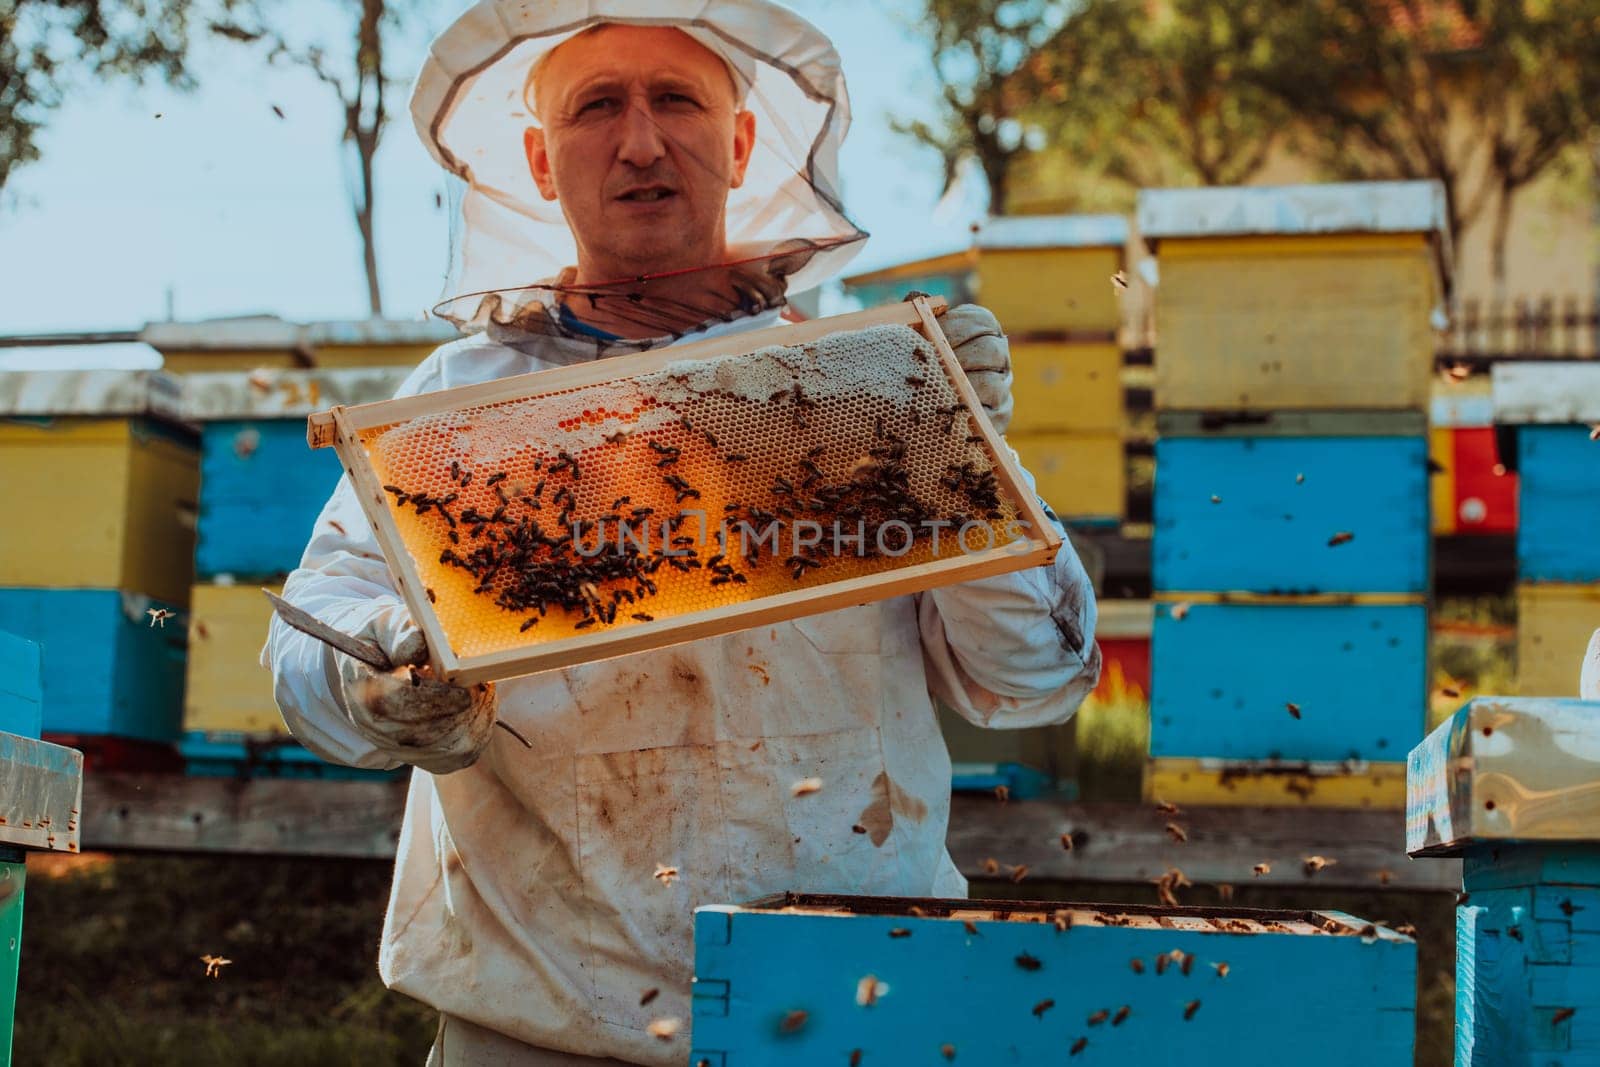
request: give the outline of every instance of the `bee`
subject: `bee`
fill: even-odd
[[[872,975],[868,975],[859,980],[856,995],[856,1001],[859,1006],[870,1007],[875,1004],[879,996],[888,991],[888,986],[880,982]]]
[[[1393,872],[1387,869],[1381,869],[1374,874],[1381,885],[1386,886],[1390,884],[1393,878]]]
[[[1220,883],[1216,885],[1217,893],[1220,901],[1225,902],[1231,902],[1234,897],[1234,885],[1226,883]]]
[[[1197,999],[1188,1003],[1184,1010],[1184,1019],[1187,1021],[1192,1019],[1201,1005],[1201,1001]]]
[[[155,627],[158,625],[164,629],[165,621],[170,618],[174,618],[177,613],[168,609],[158,608],[147,609],[146,613],[150,618],[150,626]]]
[[[1301,720],[1301,709],[1299,705],[1293,702],[1286,702],[1285,706],[1287,711],[1295,720]]]
[[[1253,865],[1253,875],[1258,877],[1271,873],[1271,865],[1267,862],[1261,862]]]
[[[1160,955],[1155,958],[1155,971],[1158,976],[1164,975],[1170,961],[1167,955]]]
[[[785,1034],[795,1033],[804,1027],[809,1015],[806,1011],[797,1009],[787,1013],[779,1023],[779,1032]]]
[[[1304,473],[1297,473],[1295,480],[1297,485],[1305,483],[1305,477]]]
[[[866,827],[858,823],[851,826],[851,832],[864,835],[868,832]]]
[[[1181,956],[1179,962],[1181,974],[1186,977],[1191,974],[1193,965],[1195,958],[1193,954],[1185,953],[1180,953],[1178,949],[1173,951]]]
[[[1127,290],[1129,282],[1124,271],[1119,270],[1111,276],[1111,281],[1115,288]]]
[[[437,600],[436,595],[433,589],[425,587],[425,593],[430,603],[436,603]]]
[[[971,920],[963,920],[963,925],[967,934],[975,936],[981,935],[975,922]]]
[[[797,781],[791,785],[791,794],[796,797],[806,796],[820,791],[823,785],[822,779],[815,777],[809,777]]]
[[[1025,952],[1023,952],[1014,957],[1014,961],[1017,966],[1025,971],[1034,972],[1042,969],[1042,961]]]
[[[1170,610],[1170,615],[1174,621],[1181,621],[1186,617],[1190,610],[1191,606],[1189,602],[1180,602],[1173,605]]]
[[[1112,1018],[1111,1022],[1113,1026],[1118,1026],[1128,1018],[1131,1013],[1131,1008],[1127,1005],[1122,1005]]]
[[[1222,500],[1221,496],[1213,493],[1210,497],[1210,502],[1214,505],[1220,504]]]
[[[1336,859],[1327,858],[1320,855],[1313,855],[1304,858],[1303,865],[1305,872],[1308,876],[1319,872],[1325,868],[1338,863]]]
[[[1052,924],[1057,932],[1061,933],[1065,932],[1071,928],[1073,923],[1071,911],[1057,910],[1052,918]]]
[[[1354,533],[1347,531],[1340,531],[1333,534],[1327,542],[1329,547],[1333,547],[1350,542],[1354,537]]]
[[[897,939],[911,936],[911,930],[905,928],[897,927],[889,929],[888,936],[892,939]]]
[[[1394,931],[1402,936],[1413,937],[1416,935],[1416,929],[1414,925],[1410,924],[1400,924],[1394,927]]]
[[[954,1060],[956,1052],[954,1045],[949,1043],[945,1043],[940,1046],[941,1055],[947,1060]]]
[[[649,1005],[659,994],[659,988],[651,987],[642,994],[638,1004],[642,1007]]]
[[[997,800],[1003,804],[1008,802],[1010,794],[1009,787],[1003,784],[994,787],[993,793]]]
[[[1158,801],[1155,807],[1156,812],[1162,815],[1175,816],[1181,814],[1180,808],[1176,805],[1168,802]]]
[[[1012,868],[1009,878],[1012,883],[1018,883],[1026,877],[1029,869],[1027,865],[1015,865]]]
[[[591,616],[582,619],[573,626],[575,630],[585,629],[593,625],[596,621],[595,617]]]
[[[1054,999],[1044,999],[1035,1004],[1030,1012],[1036,1017],[1042,1019],[1044,1013],[1055,1005]]]
[[[663,1041],[669,1041],[677,1035],[682,1027],[682,1020],[675,1018],[666,1017],[651,1020],[647,1025],[646,1029],[649,1034]]]
[[[640,612],[634,612],[631,617],[642,622],[649,622],[654,621],[654,617],[648,613]]]
[[[1142,960],[1138,958],[1134,958],[1130,960],[1130,967],[1133,972],[1138,975],[1142,975],[1145,970],[1145,966]]]
[[[1379,940],[1379,932],[1376,925],[1372,923],[1367,923],[1358,931],[1358,935],[1364,944],[1372,944]]]
[[[1099,1025],[1103,1023],[1108,1019],[1110,1014],[1108,1010],[1101,1009],[1088,1016],[1087,1025],[1094,1026]]]
[[[199,958],[205,965],[205,977],[219,978],[222,967],[231,964],[232,960],[218,956],[206,954]]]
[[[1074,844],[1071,832],[1063,832],[1059,838],[1061,846],[1063,850],[1069,852],[1073,851]]]
[[[862,1050],[858,1048],[852,1050],[849,1060],[850,1067],[859,1067],[862,1059]]]
[[[1576,1009],[1572,1007],[1565,1007],[1556,1010],[1552,1015],[1551,1020],[1552,1026],[1557,1025],[1571,1018],[1575,1013]]]
[[[910,905],[907,910],[912,915],[919,918],[925,917],[929,914],[926,909],[917,905]]]
[[[531,616],[523,622],[519,628],[519,633],[525,632],[538,622],[538,616]]]
[[[1069,1055],[1075,1056],[1082,1052],[1087,1046],[1089,1040],[1085,1037],[1079,1037],[1070,1048]]]
[[[1186,843],[1188,839],[1187,831],[1181,826],[1173,822],[1168,822],[1165,827],[1165,831],[1170,838],[1176,843]]]
[[[677,867],[657,863],[655,871],[652,877],[659,881],[664,886],[672,884],[679,876],[679,871]]]

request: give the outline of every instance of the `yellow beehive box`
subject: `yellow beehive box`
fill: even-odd
[[[1523,696],[1577,697],[1582,663],[1591,636],[1600,626],[1600,584],[1523,583],[1518,586],[1517,665],[1517,690]]]
[[[1450,255],[1442,188],[1437,182],[1382,182],[1251,188],[1146,190],[1139,195],[1138,223],[1141,234],[1157,251],[1160,280],[1155,305],[1157,345],[1155,402],[1163,409],[1297,409],[1427,408],[1434,352],[1434,317],[1447,295]]]
[[[1124,515],[1126,487],[1124,452],[1120,432],[1081,434],[1057,432],[1012,435],[1006,440],[1017,452],[1025,468],[1035,476],[1037,494],[1064,520],[1117,521]]]
[[[12,499],[0,561],[0,587],[113,589],[139,593],[179,605],[186,604],[191,580],[199,474],[197,436],[177,421],[177,382],[157,372],[99,371],[75,372],[8,372],[0,377],[0,479]]]
[[[161,352],[164,370],[173,373],[236,371],[321,367],[356,368],[414,366],[440,345],[459,336],[456,330],[445,323],[433,321],[376,320],[351,322],[329,322],[303,325],[268,316],[184,323],[152,323],[141,331],[140,340]]]
[[[272,613],[272,607],[256,584],[230,585],[195,584],[192,591],[183,730],[264,735],[288,732],[274,701],[271,673],[260,666],[259,659]],[[273,592],[281,592],[281,586],[272,586]]]
[[[979,229],[975,299],[993,311],[1009,335],[1016,337],[1030,335],[1077,335],[1087,338],[1114,339],[1122,318],[1113,277],[1122,268],[1128,231],[1127,220],[1119,215],[1005,216],[989,220]]]
[[[1009,432],[1018,435],[1061,430],[1082,433],[1120,433],[1124,420],[1120,346],[1114,342],[1041,342],[1017,341],[1011,345],[1014,409]]]

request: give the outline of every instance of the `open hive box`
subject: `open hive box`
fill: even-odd
[[[336,446],[411,612],[427,637],[436,674],[461,684],[520,675],[732,631],[1046,563],[1061,541],[983,412],[936,321],[940,306],[921,299],[891,307],[313,415],[308,434],[312,446]]]
[[[786,894],[743,905],[697,908],[691,1065],[784,1064],[1169,1064],[1176,1063],[1409,1065],[1413,1059],[1416,944],[1408,937],[1338,912],[980,900],[953,900]]]

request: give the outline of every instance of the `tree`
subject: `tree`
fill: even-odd
[[[963,157],[975,157],[989,185],[991,212],[1002,215],[1006,208],[1011,168],[1030,148],[1024,125],[1017,116],[1032,103],[1032,93],[1039,88],[1025,64],[1070,16],[1072,5],[1065,0],[925,0],[915,25],[930,47],[933,71],[940,89],[940,114],[935,121],[896,119],[892,128],[941,152],[946,190],[953,180]]]
[[[184,65],[192,5],[179,0],[0,0],[0,190],[18,168],[39,158],[38,135],[72,87],[85,82],[125,76],[141,83],[153,75],[178,88],[194,87]]]
[[[1449,230],[1458,250],[1461,233],[1494,205],[1493,259],[1496,282],[1505,284],[1504,250],[1514,193],[1546,172],[1568,149],[1583,144],[1596,122],[1595,99],[1600,87],[1600,0],[1265,0],[1271,9],[1273,61],[1258,73],[1258,84],[1295,113],[1299,150],[1337,177],[1356,179],[1436,179],[1444,186]]]
[[[352,211],[361,239],[370,315],[381,317],[382,305],[374,223],[376,153],[389,118],[385,93],[399,83],[384,70],[385,50],[411,10],[410,0],[359,0],[353,6],[355,17],[353,45],[342,64],[332,59],[324,45],[293,42],[283,31],[269,27],[264,14],[278,10],[271,6],[256,6],[247,20],[214,22],[210,28],[218,35],[244,44],[266,43],[268,62],[285,62],[307,68],[336,94],[344,117],[341,140],[351,172],[349,194]]]

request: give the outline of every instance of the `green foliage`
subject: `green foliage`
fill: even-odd
[[[63,1065],[228,1064],[414,1064],[422,1062],[436,1026],[436,1013],[382,987],[376,973],[376,951],[391,870],[388,864],[293,859],[126,857],[54,878],[29,870],[16,1021],[16,1062]],[[217,978],[206,978],[202,954],[230,959]]]
[[[183,65],[195,5],[178,0],[0,0],[0,190],[17,168],[39,158],[38,135],[70,92],[86,84],[116,78],[131,78],[139,82],[155,76],[178,88],[194,87]]]

